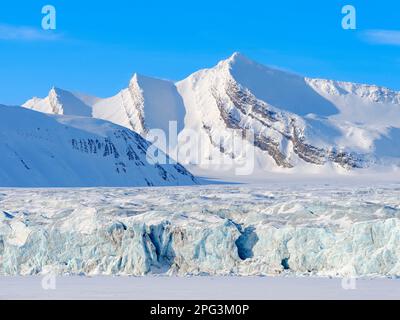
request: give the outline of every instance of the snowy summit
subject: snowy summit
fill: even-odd
[[[181,81],[175,82],[134,74],[127,87],[109,98],[97,98],[90,95],[73,93],[59,88],[52,88],[46,98],[34,98],[23,104],[24,108],[59,116],[60,122],[66,116],[89,117],[108,121],[135,132],[146,139],[152,137],[147,134],[155,129],[162,129],[168,142],[175,132],[169,132],[171,120],[176,122],[177,145],[169,148],[160,144],[155,145],[185,166],[189,164],[192,171],[219,177],[222,168],[203,165],[212,159],[222,159],[236,164],[249,161],[246,150],[251,146],[254,151],[254,176],[268,176],[269,172],[295,175],[299,173],[322,173],[345,174],[349,172],[386,172],[399,171],[400,161],[400,93],[383,87],[328,80],[307,78],[285,71],[262,65],[237,52],[230,57],[218,63],[215,67],[198,71]],[[200,152],[181,157],[180,150],[187,139],[187,131],[197,132]],[[92,121],[90,126],[105,125],[98,121]],[[254,139],[249,140],[245,133],[251,131]],[[241,141],[240,146],[234,145],[233,140]],[[13,125],[10,134],[17,134]],[[123,185],[130,184],[124,180]],[[14,179],[11,175],[9,181]]]

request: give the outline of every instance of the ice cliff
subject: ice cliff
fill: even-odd
[[[322,188],[276,188],[267,190],[263,187],[228,186],[223,188],[212,187],[127,189],[8,190],[0,190],[0,275],[28,275],[52,272],[57,274],[120,275],[173,274],[184,275],[272,275],[285,274],[329,276],[400,276],[400,189],[394,186],[385,188]]]

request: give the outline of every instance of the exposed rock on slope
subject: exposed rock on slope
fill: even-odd
[[[174,139],[169,148],[161,143],[156,145],[184,163],[219,172],[221,167],[208,166],[214,159],[221,159],[221,162],[235,165],[248,161],[248,149],[254,147],[254,157],[255,169],[292,173],[301,172],[345,171],[360,168],[374,167],[397,168],[400,162],[400,93],[389,89],[376,86],[307,78],[274,68],[267,67],[250,60],[236,52],[229,59],[222,61],[215,67],[199,71],[178,83],[136,75],[132,79],[128,87],[113,97],[104,99],[89,99],[56,89],[51,92],[47,98],[30,100],[23,106],[43,112],[84,115],[91,109],[91,116],[113,122],[131,129],[146,137],[150,129],[162,129],[166,134],[167,142],[176,129],[179,136],[177,149]],[[187,155],[184,146],[189,131],[197,135],[198,151]],[[177,128],[169,132],[169,121],[177,121]],[[255,174],[259,175],[260,170],[254,170]]]
[[[84,117],[48,115],[15,107],[0,106],[0,187],[30,187],[103,186],[166,186],[195,184],[196,180],[187,170],[165,155],[165,163],[158,164],[154,154],[163,152],[154,148],[149,150],[150,143],[133,131],[102,120],[98,120]]]

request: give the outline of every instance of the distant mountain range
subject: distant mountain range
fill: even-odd
[[[136,137],[129,129],[146,138],[152,138],[147,134],[154,129],[161,129],[167,133],[167,140],[171,137],[168,131],[170,121],[177,121],[178,143],[173,146],[156,145],[184,165],[219,174],[220,167],[209,166],[213,159],[222,159],[236,167],[249,160],[247,148],[251,147],[254,153],[254,174],[274,172],[296,173],[327,172],[343,173],[359,169],[396,170],[400,167],[400,93],[383,87],[328,80],[305,78],[295,74],[261,65],[236,52],[228,59],[220,62],[213,68],[201,70],[176,83],[135,74],[126,89],[109,98],[99,98],[88,95],[78,94],[54,87],[46,98],[33,98],[23,104],[24,108],[60,116],[51,118],[58,123],[66,121],[78,122],[61,116],[88,117],[105,120],[128,129],[129,134]],[[188,131],[197,133],[200,153],[183,154],[180,150],[186,140]],[[104,122],[81,118],[81,122],[90,123],[91,128],[98,125],[120,130]],[[251,132],[254,136],[250,140],[245,132]]]

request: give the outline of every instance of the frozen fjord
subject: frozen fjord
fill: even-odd
[[[32,275],[52,272],[64,275],[78,274],[91,275],[147,275],[151,274],[202,275],[275,275],[282,274],[328,276],[400,276],[400,185],[388,185],[379,187],[293,185],[289,186],[241,185],[126,189],[0,189],[0,275]]]
[[[135,277],[112,277],[108,276],[90,277],[68,276],[55,278],[54,286],[55,290],[43,290],[42,283],[44,278],[35,276],[18,277],[0,277],[0,299],[17,299],[36,300],[43,299],[56,300],[75,299],[118,300],[122,299],[135,300],[185,300],[189,299],[208,300],[239,300],[246,299],[263,300],[267,299],[302,300],[361,299],[365,300],[376,299],[398,299],[400,295],[400,280],[380,278],[368,279],[357,279],[354,290],[344,290],[342,279],[332,278],[298,277],[238,277],[234,276],[222,277],[175,277],[157,276]]]

